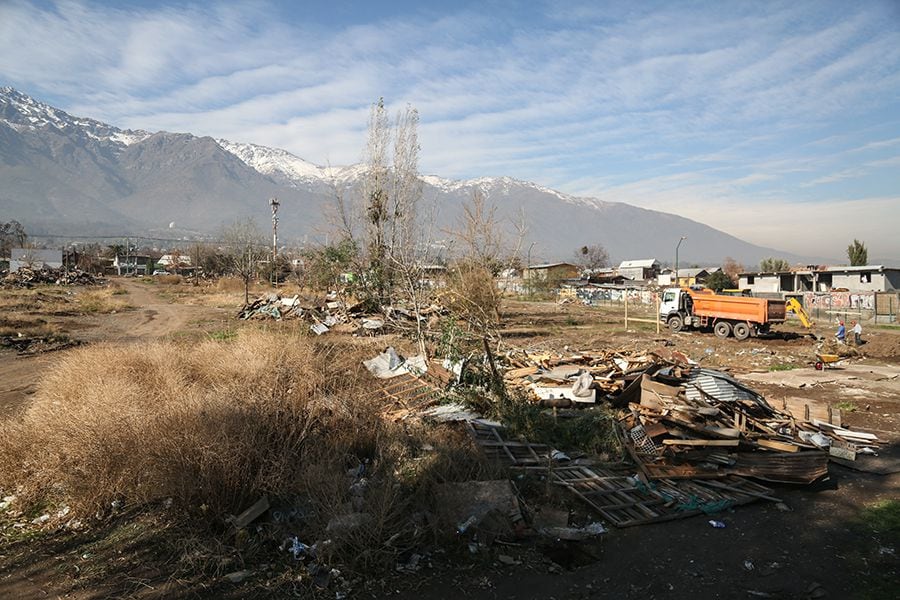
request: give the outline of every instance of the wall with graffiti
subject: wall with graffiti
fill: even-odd
[[[807,311],[812,309],[831,310],[875,310],[875,292],[805,292],[803,295],[803,304]]]

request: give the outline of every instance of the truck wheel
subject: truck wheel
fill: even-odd
[[[672,315],[668,320],[668,326],[673,333],[678,333],[683,329],[684,323],[682,319],[679,315]]]
[[[715,324],[714,329],[714,334],[718,337],[723,339],[728,337],[731,333],[732,329],[731,324],[725,321],[720,321]]]
[[[748,324],[744,323],[736,323],[733,328],[733,333],[735,338],[739,340],[744,340],[751,336],[751,330]]]

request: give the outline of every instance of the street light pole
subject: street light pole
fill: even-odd
[[[676,246],[675,253],[675,284],[680,287],[678,275],[679,249],[682,242],[687,239],[687,236],[682,236]]]
[[[272,214],[273,239],[272,254],[272,262],[271,266],[272,270],[272,278],[273,284],[277,287],[276,259],[277,253],[277,227],[278,221],[277,212],[280,205],[278,199],[274,197],[269,200],[269,204],[271,208]]]

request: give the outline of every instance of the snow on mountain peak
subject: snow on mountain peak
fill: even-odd
[[[99,140],[107,140],[122,146],[131,144],[144,139],[151,134],[144,131],[123,130],[93,119],[73,116],[62,110],[51,106],[7,86],[0,88],[0,121],[19,131],[26,130],[34,130],[45,127],[51,127],[61,130],[70,128],[83,132],[86,136]]]
[[[246,164],[261,173],[283,179],[293,183],[324,179],[326,175],[325,169],[302,159],[284,150],[248,143],[237,143],[222,139],[216,139],[217,144],[226,151],[234,155]]]
[[[217,138],[216,143],[224,150],[230,153],[255,170],[265,175],[271,176],[294,187],[311,183],[326,182],[337,182],[346,183],[359,177],[365,169],[365,165],[353,165],[345,167],[337,166],[322,167],[304,160],[285,150],[248,143],[239,143]]]

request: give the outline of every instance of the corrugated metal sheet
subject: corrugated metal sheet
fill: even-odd
[[[761,397],[746,390],[741,384],[725,373],[710,369],[694,368],[688,376],[685,391],[686,397],[693,401],[697,400],[708,401],[697,388],[720,401],[726,402],[744,400],[759,401]]]

